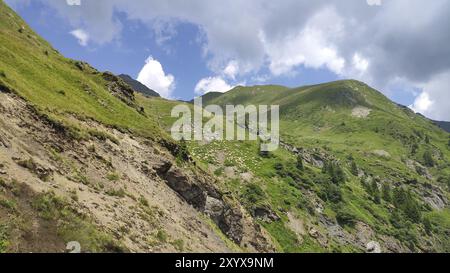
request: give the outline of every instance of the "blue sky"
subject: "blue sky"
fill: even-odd
[[[344,3],[332,0],[305,1],[299,0],[280,0],[276,6],[267,0],[231,1],[227,4],[211,1],[192,0],[188,3],[177,0],[126,1],[122,0],[81,0],[81,6],[68,6],[65,0],[6,0],[11,6],[41,35],[65,56],[88,62],[100,70],[128,74],[159,92],[165,97],[188,100],[207,91],[225,91],[237,85],[278,84],[293,87],[347,78],[353,78],[364,81],[380,90],[396,102],[410,106],[415,110],[436,119],[450,120],[448,97],[450,74],[449,51],[438,45],[447,41],[448,36],[449,1],[438,0],[424,8],[423,1],[392,0],[385,3],[380,0],[350,0]]]

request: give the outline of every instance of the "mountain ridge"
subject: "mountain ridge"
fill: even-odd
[[[130,76],[125,74],[121,74],[117,76],[126,82],[126,83],[132,87],[135,91],[143,94],[147,96],[154,97],[160,97],[159,93],[149,88],[143,84],[138,81],[134,79]]]

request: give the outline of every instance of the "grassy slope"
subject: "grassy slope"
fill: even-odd
[[[438,128],[422,117],[397,106],[377,91],[360,82],[352,81],[340,81],[327,84],[290,89],[278,86],[239,87],[222,95],[215,94],[204,99],[204,104],[216,104],[220,105],[233,104],[279,104],[281,111],[281,134],[283,140],[298,147],[309,148],[317,148],[339,159],[347,177],[347,183],[340,185],[343,202],[334,202],[326,201],[324,214],[331,218],[344,211],[355,219],[368,224],[377,232],[378,236],[389,235],[400,239],[406,245],[422,236],[428,238],[424,231],[424,223],[412,223],[408,220],[404,220],[405,228],[394,227],[391,222],[393,202],[382,201],[379,205],[361,183],[361,179],[351,174],[351,156],[360,169],[364,170],[366,175],[379,178],[392,186],[404,185],[406,189],[422,189],[418,186],[406,186],[405,181],[417,180],[422,187],[428,183],[433,183],[447,190],[449,150],[448,143],[449,135]],[[268,158],[260,157],[258,142],[239,142],[215,141],[207,144],[194,142],[189,143],[190,151],[201,167],[208,171],[210,165],[216,166],[214,174],[223,178],[223,189],[229,191],[243,202],[249,210],[259,206],[268,206],[282,217],[280,222],[261,222],[272,235],[278,244],[280,251],[293,252],[359,251],[353,247],[342,245],[334,241],[326,248],[321,247],[315,240],[306,235],[301,241],[288,226],[288,220],[283,212],[288,211],[310,224],[317,221],[317,216],[312,210],[311,198],[304,192],[311,191],[321,195],[325,190],[321,182],[324,178],[321,170],[307,165],[306,170],[298,174],[300,178],[294,179],[285,173],[295,170],[296,157],[285,150],[279,149]],[[436,247],[436,251],[449,251],[450,247],[444,231],[448,229],[448,209],[440,211],[430,211],[425,205],[422,209],[422,219],[430,219],[435,229],[435,234],[440,242]],[[441,154],[436,166],[429,169],[435,179],[430,182],[405,166],[405,159],[412,159],[423,162],[423,153],[428,150]],[[170,116],[170,111],[175,102],[169,102],[159,99],[143,100],[142,104],[148,109],[158,109],[159,122],[167,130],[174,121]],[[226,178],[225,167],[234,167],[239,173],[252,172],[255,176],[250,183],[263,191],[255,195],[253,188],[239,178]],[[370,115],[365,118],[352,117],[352,109],[357,106],[363,106],[371,109]],[[374,150],[385,150],[391,155],[387,158],[373,155]],[[224,163],[219,162],[217,153],[223,153],[226,158]],[[414,154],[410,153],[414,143],[419,147]],[[353,234],[354,228],[346,226],[347,230]],[[281,164],[283,171],[279,170]]]
[[[65,123],[70,124],[67,114],[73,114],[79,117],[91,118],[108,125],[129,129],[142,135],[154,138],[160,137],[161,133],[154,120],[138,113],[135,109],[129,107],[120,100],[110,94],[106,87],[107,83],[98,71],[89,67],[83,71],[76,66],[77,62],[63,57],[46,42],[30,29],[26,23],[1,1],[0,6],[0,54],[1,58],[0,65],[0,82],[16,92],[35,106],[39,111]]]
[[[380,178],[395,187],[398,183],[403,184],[407,181],[418,181],[418,185],[434,183],[448,190],[450,152],[448,144],[449,135],[424,118],[396,105],[377,91],[362,83],[355,81],[339,81],[326,84],[291,89],[275,86],[238,87],[220,96],[205,100],[206,104],[224,105],[229,104],[279,104],[281,113],[281,136],[284,141],[297,147],[308,148],[318,148],[334,156],[340,160],[348,179],[341,188],[344,201],[337,205],[329,202],[324,212],[332,217],[336,215],[336,211],[346,211],[355,218],[368,224],[380,234],[394,235],[407,243],[400,229],[393,227],[390,222],[392,204],[384,201],[377,205],[363,186],[359,178],[350,173],[351,156],[359,168],[364,170],[367,175]],[[290,178],[274,174],[274,165],[281,163],[285,166],[292,165],[296,160],[282,151],[275,152],[272,161],[258,158],[256,146],[247,152],[238,142],[235,147],[207,147],[196,148],[199,154],[211,153],[211,150],[221,150],[232,149],[226,153],[233,158],[236,151],[243,153],[239,157],[254,157],[245,164],[262,180],[261,186],[269,198],[272,207],[292,211],[307,218],[312,218],[304,209],[298,209],[302,193],[295,187]],[[283,226],[275,223],[267,226],[285,250],[315,251],[317,249],[308,245],[313,241],[307,240],[296,249],[293,234]],[[405,159],[412,159],[424,164],[423,153],[430,151],[435,154],[436,167],[429,169],[433,176],[434,180],[427,180],[408,168],[405,163]],[[431,216],[439,230],[448,228],[448,209],[441,211],[432,211]],[[353,117],[352,112],[357,105],[371,109],[370,115],[365,118]],[[312,187],[316,192],[320,192],[316,176],[303,175],[302,180],[311,180],[316,185]],[[449,250],[449,242],[445,239],[446,235],[441,235],[441,249]],[[372,154],[377,150],[387,151],[390,155],[387,159]],[[407,190],[422,189],[417,186],[406,186]],[[417,151],[412,154],[412,148],[417,144]],[[321,171],[310,168],[311,173],[317,173]],[[423,209],[425,219],[428,209]],[[411,235],[416,238],[420,231]],[[260,166],[255,169],[250,166]],[[350,249],[339,249],[345,251]]]

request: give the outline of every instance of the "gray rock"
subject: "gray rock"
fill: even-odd
[[[207,195],[199,186],[193,183],[191,178],[183,173],[181,169],[175,167],[170,169],[165,176],[168,186],[183,197],[188,203],[192,205],[196,208],[203,211],[205,207]]]

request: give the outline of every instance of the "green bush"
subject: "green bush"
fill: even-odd
[[[110,181],[116,181],[120,180],[120,176],[116,173],[111,173],[107,175],[106,178]]]
[[[0,253],[4,253],[6,252],[9,245],[9,240],[8,242],[9,235],[8,228],[6,225],[2,224],[0,224]]]
[[[435,166],[435,162],[432,154],[431,151],[428,150],[424,152],[423,156],[424,164],[428,167],[433,167]]]
[[[324,166],[322,170],[323,173],[328,174],[331,178],[332,182],[336,184],[345,183],[346,181],[346,177],[344,172],[341,166],[336,162],[325,162]]]
[[[296,165],[298,170],[301,171],[305,170],[304,169],[303,157],[300,155],[298,155],[297,158],[297,165]]]
[[[140,196],[139,200],[140,204],[144,206],[145,207],[149,207],[149,205],[148,201],[144,196]]]
[[[392,191],[390,185],[388,183],[384,183],[382,187],[382,194],[383,200],[384,200],[389,203],[393,202],[392,201]]]
[[[354,227],[357,221],[357,216],[352,212],[346,208],[344,207],[340,207],[336,212],[336,219],[341,226],[347,226]]]
[[[352,161],[351,164],[351,172],[354,176],[358,176],[359,174],[358,166],[357,165],[355,161]]]
[[[166,243],[168,239],[168,234],[163,230],[158,230],[157,235],[156,233],[156,238],[158,241],[162,243]]]
[[[379,189],[378,184],[374,179],[371,184],[371,194],[374,199],[374,201],[375,203],[380,204],[381,202],[381,194]]]
[[[247,185],[243,195],[243,198],[253,205],[261,202],[265,201],[266,197],[266,195],[259,185],[255,184],[252,183],[252,184]]]
[[[126,193],[121,187],[119,190],[112,189],[107,191],[106,194],[110,196],[122,198],[125,197]]]
[[[421,216],[420,205],[416,199],[411,193],[412,192],[407,191],[402,188],[398,188],[394,190],[394,205],[395,205],[397,209],[401,210],[404,214],[406,218],[415,223],[420,223],[421,219]]]

